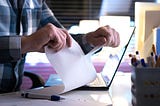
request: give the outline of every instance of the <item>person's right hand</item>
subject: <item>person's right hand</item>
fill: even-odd
[[[21,51],[22,53],[31,52],[44,52],[44,47],[47,46],[51,48],[56,52],[57,52],[66,47],[66,46],[70,47],[71,45],[71,37],[68,32],[64,29],[58,28],[52,24],[48,23],[50,24],[48,24],[34,33],[29,36],[23,36],[22,39],[22,44],[21,42],[22,47]]]

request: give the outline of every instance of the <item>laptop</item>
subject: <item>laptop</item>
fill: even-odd
[[[86,85],[76,89],[79,90],[108,90],[110,87],[117,72],[120,65],[125,54],[127,49],[132,37],[133,36],[135,31],[135,27],[130,27],[134,29],[131,29],[131,34],[128,40],[128,41],[124,47],[120,48],[120,50],[115,54],[114,55],[110,54],[106,61],[104,66],[101,72],[99,73],[97,73],[97,77],[96,80]]]

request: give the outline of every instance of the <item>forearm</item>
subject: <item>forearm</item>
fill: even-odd
[[[21,54],[24,54],[28,52],[32,52],[33,51],[32,48],[34,45],[31,43],[35,41],[32,41],[30,36],[22,36],[21,39]],[[32,45],[32,46],[31,47],[31,45]]]

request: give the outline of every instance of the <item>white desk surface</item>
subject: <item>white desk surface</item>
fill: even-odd
[[[131,102],[130,83],[130,74],[118,74],[113,81],[113,83],[109,91],[73,91],[66,93],[62,95],[60,95],[66,99],[64,100],[58,101],[54,101],[35,99],[31,99],[23,98],[21,97],[19,92],[12,93],[8,94],[1,94],[0,97],[0,106],[131,106]]]
[[[68,93],[61,96],[65,98],[65,100],[57,101],[42,100],[34,99],[30,99],[22,98],[20,95],[20,93],[16,93],[8,94],[3,96],[2,94],[0,97],[0,106],[107,106],[111,106],[112,103],[110,97],[109,97],[107,92],[105,91],[99,91],[101,92],[93,91],[73,91]]]

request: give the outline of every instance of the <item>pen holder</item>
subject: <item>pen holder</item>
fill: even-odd
[[[132,105],[135,106],[160,106],[160,68],[131,68],[133,69],[132,72],[131,78],[132,84],[131,90],[132,94]]]

